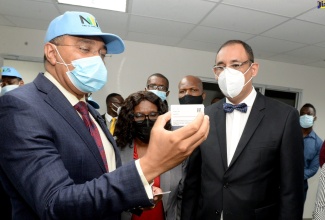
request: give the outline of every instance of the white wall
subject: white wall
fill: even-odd
[[[211,69],[214,64],[215,53],[205,52],[200,51],[133,42],[126,42],[126,49],[124,53],[120,55],[114,55],[110,58],[106,58],[106,64],[109,74],[107,85],[100,91],[93,94],[93,99],[97,101],[101,106],[100,113],[106,112],[105,99],[108,93],[115,92],[119,93],[126,98],[130,93],[144,89],[147,77],[154,73],[159,72],[165,75],[170,81],[170,95],[168,99],[169,104],[178,104],[177,91],[177,87],[178,83],[182,77],[189,74],[194,75],[213,78],[213,74]],[[289,87],[303,90],[302,104],[307,102],[311,103],[316,107],[318,118],[314,127],[315,131],[323,140],[325,135],[325,103],[322,96],[325,92],[325,88],[323,84],[325,81],[325,76],[324,69],[305,66],[257,59],[260,66],[259,75],[252,81],[256,83],[276,86]],[[1,26],[0,37],[1,41],[0,54],[14,54],[22,56],[42,57],[43,38],[46,32]],[[23,75],[25,82],[31,82],[38,72],[43,72],[43,64],[41,63],[4,60],[4,65],[13,66]],[[317,189],[318,179],[318,174],[310,179],[307,200],[305,206],[304,218],[311,218]]]

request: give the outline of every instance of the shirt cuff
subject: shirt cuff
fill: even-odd
[[[144,186],[146,192],[149,199],[149,200],[153,200],[153,197],[152,184],[149,184],[144,175],[140,165],[139,159],[138,158],[135,162],[136,168],[140,176],[142,182]]]

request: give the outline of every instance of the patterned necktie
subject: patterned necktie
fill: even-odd
[[[112,135],[114,134],[115,126],[117,118],[115,118],[113,117],[111,121],[110,128],[109,130]]]
[[[224,111],[227,113],[232,113],[234,110],[235,109],[243,113],[246,113],[247,111],[247,105],[245,103],[241,103],[237,105],[233,105],[229,103],[224,103],[223,106]]]
[[[89,115],[88,109],[86,103],[82,101],[79,101],[74,107],[81,115],[83,120],[85,124],[95,141],[97,146],[98,146],[98,149],[104,163],[106,170],[107,172],[108,170],[108,166],[106,156],[103,145],[101,139],[98,129],[95,124],[91,119]]]

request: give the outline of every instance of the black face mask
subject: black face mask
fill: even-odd
[[[146,119],[141,123],[135,122],[135,121],[133,122],[134,128],[135,134],[134,132],[135,137],[142,141],[143,142],[147,144],[149,143],[150,137],[150,133],[153,126],[155,122],[148,119]]]
[[[202,95],[200,96],[184,95],[186,96],[184,96],[181,98],[179,98],[179,103],[182,104],[201,104],[203,103],[203,99]]]

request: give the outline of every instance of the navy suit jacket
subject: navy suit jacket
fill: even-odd
[[[198,219],[211,220],[220,219],[222,212],[224,220],[290,220],[301,220],[303,211],[303,178],[304,174],[303,143],[301,129],[299,123],[299,115],[297,110],[289,106],[262,95],[258,93],[253,105],[247,122],[231,162],[228,167],[227,160],[226,127],[226,114],[223,110],[224,99],[206,108],[205,113],[210,117],[210,128],[208,137],[190,157],[183,195],[182,216],[183,220]]]
[[[117,169],[110,173],[105,173],[104,165],[95,142],[77,112],[56,86],[47,79],[43,74],[39,74],[33,82],[10,92],[0,98],[0,151],[1,161],[0,178],[11,199],[13,207],[13,219],[119,219],[120,213],[125,210],[140,206],[148,206],[152,205],[147,195],[133,161],[121,167],[121,159],[115,142],[104,124],[101,115],[88,104],[89,111],[100,126],[113,146],[115,151]]]

